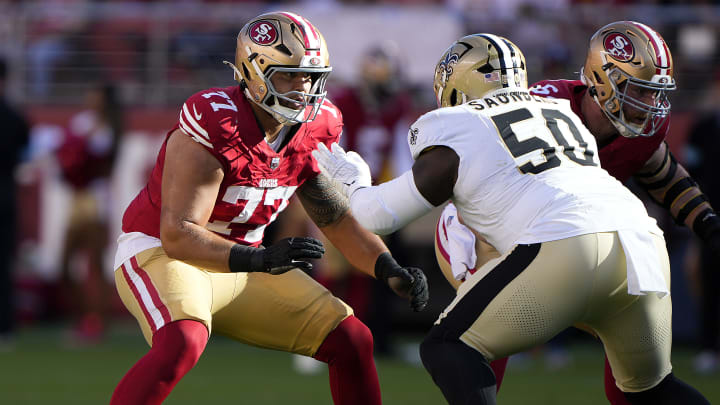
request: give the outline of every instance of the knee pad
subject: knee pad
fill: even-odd
[[[432,369],[442,369],[448,367],[453,367],[459,364],[465,364],[470,368],[489,371],[492,376],[491,385],[495,384],[494,372],[486,358],[479,352],[456,339],[445,339],[442,332],[434,327],[420,345],[420,357],[426,369],[432,374]]]
[[[432,376],[432,369],[435,368],[435,365],[442,361],[442,347],[443,341],[431,333],[421,342],[419,349],[421,360],[424,366]]]
[[[447,400],[451,405],[466,404],[492,405],[496,403],[496,381],[494,373],[487,359],[479,352],[456,339],[445,339],[440,327],[435,326],[420,346],[420,353],[423,364]]]
[[[357,318],[351,315],[340,323],[332,332],[330,332],[316,353],[313,357],[323,362],[330,363],[339,356],[361,358],[368,356],[372,356],[373,350],[373,337],[371,332],[367,326]]]
[[[169,363],[174,363],[178,369],[185,372],[194,366],[204,350],[206,346],[208,338],[208,331],[204,324],[200,322],[192,320],[180,320],[166,325],[157,331],[153,337],[153,346],[151,350],[162,361]]]
[[[669,373],[657,386],[645,391],[629,393],[625,391],[624,395],[631,404],[636,405],[669,405],[673,404],[694,405],[710,405],[709,401],[695,389],[684,382],[676,378],[673,373]]]

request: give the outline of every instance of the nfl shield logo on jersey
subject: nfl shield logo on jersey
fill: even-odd
[[[273,169],[273,170],[278,168],[280,163],[280,158],[278,157],[274,157],[271,159],[270,168]]]

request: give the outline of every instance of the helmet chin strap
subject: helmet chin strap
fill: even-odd
[[[279,104],[277,97],[272,96],[275,100],[271,107],[263,102],[256,102],[252,95],[250,93],[246,85],[243,91],[247,98],[262,108],[272,116],[277,121],[284,126],[291,126],[296,124],[300,121],[294,121],[293,119],[281,114],[272,108],[273,107],[277,109],[288,110],[294,111]],[[242,76],[238,68],[231,62],[227,61],[223,61],[223,63],[229,65],[234,71],[234,78],[239,81],[242,81]],[[301,114],[303,111],[297,111],[296,116]]]
[[[597,95],[597,91],[592,92],[592,97],[595,102],[600,108],[603,113],[610,122],[616,129],[621,136],[628,138],[634,138],[640,136],[642,131],[644,127],[638,127],[639,131],[640,132],[636,132],[631,129],[631,124],[627,124],[623,119],[624,118],[624,114],[622,110],[622,105],[619,106],[619,113],[621,118],[618,118],[609,113],[600,103]],[[619,103],[619,102],[615,96],[615,102]]]
[[[302,122],[302,119],[297,119],[297,117],[304,113],[304,109],[302,110],[295,110],[282,106],[279,102],[278,98],[273,95],[269,96],[274,98],[274,102],[269,106],[263,102],[257,103],[259,105],[268,112],[280,123],[285,126],[291,126],[296,124]],[[289,115],[284,115],[279,111],[287,111]],[[291,112],[296,112],[293,117]]]
[[[279,123],[284,126],[291,126],[296,124],[301,121],[296,121],[280,113],[271,107],[287,109],[278,104],[277,98],[271,95],[270,97],[274,97],[275,101],[270,107],[263,102],[255,102],[248,88],[244,88],[244,93],[247,98],[260,107],[273,117]],[[303,111],[298,111],[298,115]]]

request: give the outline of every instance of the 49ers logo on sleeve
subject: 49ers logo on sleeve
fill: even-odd
[[[634,48],[629,38],[623,34],[618,32],[612,32],[606,36],[603,43],[606,51],[615,59],[622,62],[627,62],[633,59],[634,55]]]
[[[275,26],[271,22],[262,20],[254,23],[249,27],[249,35],[252,41],[260,45],[268,45],[273,44],[277,40],[278,36],[278,32]]]

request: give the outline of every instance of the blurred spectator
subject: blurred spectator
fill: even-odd
[[[379,180],[386,163],[387,157],[392,145],[395,132],[401,128],[404,137],[409,124],[407,115],[411,112],[412,100],[401,67],[398,45],[394,42],[388,42],[372,47],[360,56],[361,74],[355,84],[342,89],[337,89],[330,95],[332,100],[342,111],[345,124],[341,141],[345,150],[354,150],[363,156],[370,167],[374,180]]]
[[[344,127],[341,142],[344,149],[357,151],[368,162],[374,181],[384,181],[400,173],[393,173],[394,165],[390,157],[396,135],[404,139],[412,119],[413,107],[410,89],[401,67],[401,59],[398,45],[393,42],[385,42],[372,47],[360,55],[360,77],[353,85],[333,91],[329,97],[340,109],[343,115]],[[341,255],[328,252],[325,260],[338,262],[320,267],[315,277],[329,289],[341,297],[354,308],[355,314],[369,326],[374,336],[376,354],[391,355],[389,338],[390,318],[386,315],[394,294],[386,287],[351,271]],[[385,241],[396,257],[408,260],[403,244],[398,235],[392,235]],[[403,155],[409,156],[409,151]],[[331,268],[334,273],[328,273]]]
[[[717,134],[720,130],[720,74],[716,74],[715,80],[710,87],[705,104],[708,108],[706,112],[700,116],[690,132],[686,155],[687,166],[692,176],[698,183],[711,202],[720,202],[720,178],[717,174],[720,166],[715,159],[715,154],[720,148],[720,139]],[[700,352],[693,363],[697,372],[705,374],[715,372],[720,369],[720,272],[720,258],[709,249],[700,245],[699,281],[697,282],[700,306]]]
[[[0,228],[0,350],[10,344],[13,330],[14,316],[13,272],[16,243],[16,220],[18,216],[16,210],[16,193],[15,170],[20,158],[21,152],[28,142],[29,134],[29,126],[24,117],[9,104],[4,95],[5,84],[7,76],[7,65],[4,59],[0,59],[0,125],[4,131],[0,139],[0,148],[3,152],[4,156],[0,164],[0,212],[4,214],[3,224]]]
[[[82,343],[93,343],[102,336],[104,315],[107,310],[108,297],[113,296],[103,273],[103,260],[108,238],[108,212],[110,205],[110,179],[124,125],[122,109],[117,99],[116,88],[111,85],[101,85],[90,90],[86,97],[86,109],[73,116],[67,129],[65,140],[58,150],[58,158],[64,179],[72,189],[72,199],[61,262],[61,273],[64,298],[74,316],[78,317],[73,338]]]

